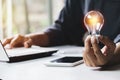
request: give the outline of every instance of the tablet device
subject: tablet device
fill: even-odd
[[[66,57],[57,58],[59,59],[52,60],[46,63],[45,64],[45,65],[50,66],[57,66],[70,67],[78,65],[82,63],[83,63],[83,57],[77,57],[65,56]]]

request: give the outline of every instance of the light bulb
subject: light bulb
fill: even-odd
[[[104,18],[102,14],[98,11],[91,10],[93,11],[89,11],[85,16],[84,19],[84,23],[88,31],[91,35],[97,35],[95,36],[100,35],[100,31],[104,23]]]

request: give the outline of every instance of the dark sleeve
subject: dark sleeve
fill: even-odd
[[[65,5],[61,11],[59,17],[52,26],[51,26],[46,30],[45,31],[46,34],[48,35],[50,43],[50,46],[61,45],[69,43],[69,39],[68,41],[63,28],[70,25],[71,23],[70,19],[71,20],[72,19],[70,15],[72,14],[71,5],[72,1],[75,1],[73,0],[66,0],[65,3]]]
[[[114,40],[115,43],[120,42],[120,34],[118,34],[116,38]]]

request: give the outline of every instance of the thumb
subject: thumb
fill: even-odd
[[[24,42],[24,47],[26,48],[30,48],[32,45],[32,41],[33,40],[29,39],[28,40]]]
[[[99,36],[99,38],[100,42],[101,42],[110,50],[114,51],[116,47],[115,43],[107,37],[103,36]]]
[[[105,36],[99,36],[99,40],[105,45],[108,47],[112,47],[110,46],[115,47],[115,43],[107,37]]]

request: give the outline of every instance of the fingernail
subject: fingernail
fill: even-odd
[[[24,43],[27,45],[25,47],[27,48],[31,47],[30,43],[28,42]]]
[[[26,41],[24,44],[25,49],[26,47],[27,49],[29,45]]]
[[[87,39],[90,39],[91,37],[91,35],[89,35],[88,34]]]
[[[9,48],[12,49],[13,47],[14,46],[10,45]]]

